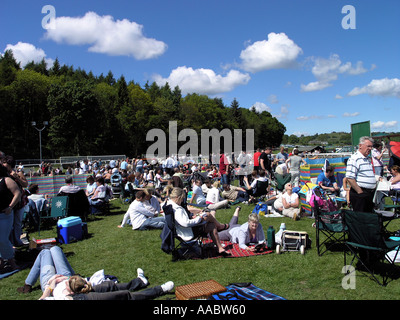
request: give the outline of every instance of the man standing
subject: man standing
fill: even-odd
[[[173,169],[175,165],[175,162],[171,156],[168,156],[164,164],[164,167],[167,173],[172,176],[174,174],[174,170]]]
[[[260,170],[264,170],[268,175],[271,179],[272,177],[272,162],[270,156],[270,155],[272,152],[272,151],[271,147],[266,147],[263,151],[259,158],[259,163],[260,167],[259,168]]]
[[[224,153],[220,153],[219,170],[219,171],[221,178],[221,185],[226,184],[230,184],[230,173],[229,162],[225,154]]]
[[[277,164],[279,165],[285,163],[285,162],[288,158],[288,154],[285,149],[286,148],[282,146],[280,147],[280,151],[276,156]]]
[[[359,147],[358,151],[347,161],[346,176],[351,187],[349,194],[350,198],[350,202],[354,211],[365,212],[372,212],[374,207],[373,199],[376,186],[376,181],[370,157],[368,157],[373,147],[373,139],[367,136],[365,136],[360,138]]]
[[[254,170],[256,170],[258,172],[260,168],[259,167],[259,158],[261,154],[261,152],[260,148],[257,148],[257,149],[253,156],[253,162]]]

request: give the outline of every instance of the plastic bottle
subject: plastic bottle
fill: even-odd
[[[270,249],[275,249],[275,230],[271,224],[267,230],[267,247]]]
[[[275,243],[277,244],[281,244],[282,235],[283,233],[286,229],[285,223],[281,223],[280,228],[278,232],[276,232],[275,237]]]

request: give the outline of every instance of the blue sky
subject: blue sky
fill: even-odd
[[[267,110],[287,127],[286,134],[306,135],[336,131],[350,132],[351,123],[371,121],[371,131],[399,131],[400,81],[400,0],[365,0],[361,1],[321,0],[239,0],[191,0],[71,1],[49,0],[45,1],[17,0],[3,3],[0,15],[0,53],[12,48],[15,56],[23,63],[44,58],[51,64],[56,57],[63,64],[105,75],[111,70],[117,80],[122,75],[141,84],[155,81],[162,86],[167,80],[171,87],[178,85],[184,93],[194,92],[221,97],[227,106],[236,98],[242,108],[255,106],[259,110]],[[42,22],[48,23],[51,12],[55,14],[55,28],[43,28]],[[353,23],[354,29],[343,28],[342,20],[347,24]],[[51,5],[55,11],[41,11],[45,5]],[[345,5],[351,5],[355,11],[342,10]]]

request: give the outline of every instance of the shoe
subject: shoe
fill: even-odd
[[[141,268],[138,268],[137,271],[137,277],[140,278],[145,285],[148,285],[149,283],[148,279],[145,277],[144,272]]]
[[[32,286],[30,285],[24,284],[24,286],[22,287],[17,288],[17,292],[26,294],[27,293],[33,292],[32,291]]]
[[[294,213],[293,216],[293,220],[295,220],[296,221],[298,217],[297,218],[297,213]]]
[[[171,281],[169,281],[167,282],[162,285],[161,284],[161,288],[163,292],[163,293],[167,293],[173,290],[174,286],[174,283]]]
[[[0,269],[0,274],[3,274],[11,272],[18,269],[18,267],[16,264],[14,259],[3,259],[2,262]]]

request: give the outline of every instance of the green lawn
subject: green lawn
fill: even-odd
[[[313,220],[305,217],[296,222],[288,218],[260,218],[265,231],[272,224],[277,231],[281,223],[285,222],[288,230],[307,231],[312,241],[312,246],[303,256],[298,252],[285,252],[280,255],[274,253],[262,256],[242,258],[225,258],[171,262],[171,256],[161,251],[160,230],[146,231],[134,231],[128,227],[121,229],[117,228],[128,206],[119,200],[112,201],[111,214],[107,216],[97,216],[88,220],[89,238],[75,243],[61,245],[75,271],[84,276],[89,276],[103,268],[106,274],[115,275],[122,283],[136,276],[136,268],[141,267],[149,278],[151,285],[158,285],[172,279],[176,286],[211,279],[215,280],[224,285],[235,282],[250,282],[259,287],[290,300],[397,300],[400,296],[399,279],[393,281],[385,288],[358,273],[356,280],[356,289],[342,289],[343,252],[328,252],[322,257],[318,257],[315,245],[315,230],[312,226]],[[29,271],[26,269],[0,281],[0,300],[34,300],[40,298],[41,292],[38,282],[33,293],[23,295],[16,292],[16,288],[22,285]],[[217,211],[217,218],[223,222],[229,222],[235,207]],[[243,205],[239,222],[245,222],[254,205]],[[53,228],[41,231],[41,238],[55,237],[57,231]],[[400,229],[399,222],[392,222],[391,230]],[[174,295],[167,295],[160,299],[172,299]],[[30,238],[38,238],[37,233],[31,233]]]

